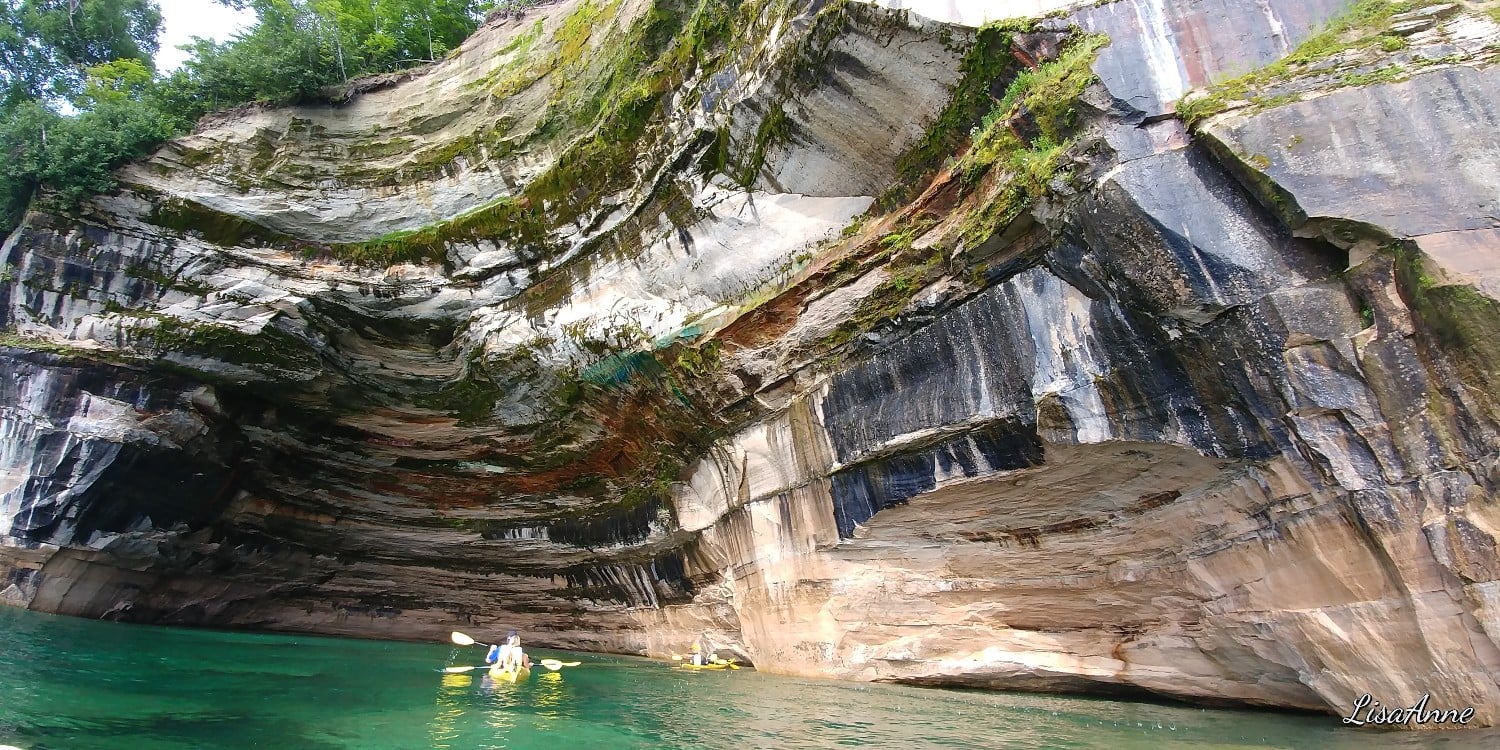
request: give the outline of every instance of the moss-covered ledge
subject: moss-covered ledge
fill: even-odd
[[[1330,90],[1404,80],[1425,69],[1444,64],[1487,64],[1500,56],[1500,38],[1495,38],[1475,54],[1452,53],[1447,45],[1429,43],[1420,48],[1413,45],[1419,33],[1434,29],[1440,35],[1462,16],[1500,20],[1500,2],[1450,2],[1446,0],[1360,0],[1321,31],[1302,43],[1291,54],[1269,65],[1188,93],[1177,103],[1176,114],[1191,127],[1229,110],[1257,111],[1310,97]]]

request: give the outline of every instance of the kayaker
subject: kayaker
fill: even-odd
[[[705,666],[714,664],[718,662],[717,653],[713,651],[705,635],[691,645],[692,652],[691,663],[695,666]]]
[[[515,631],[511,631],[508,636],[499,656],[501,669],[518,670],[522,668],[531,668],[530,659],[524,652],[518,635]]]
[[[485,664],[495,664],[503,668],[507,661],[509,655],[512,650],[512,642],[518,642],[518,637],[516,631],[510,631],[504,640],[499,644],[492,645],[486,655]]]

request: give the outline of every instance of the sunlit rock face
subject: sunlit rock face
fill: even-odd
[[[0,401],[0,601],[42,610],[127,620],[421,639],[520,629],[536,644],[669,656],[700,636],[768,671],[917,684],[1134,695],[1348,712],[1357,696],[1476,709],[1476,724],[1500,722],[1497,406],[1497,86],[1490,67],[1500,27],[1473,9],[1443,10],[1373,62],[1353,52],[1190,127],[1172,114],[1190,89],[1282,59],[1346,4],[1338,2],[685,3],[562,2],[490,21],[450,59],[337,105],[228,112],[121,172],[122,189],[71,212],[41,204],[4,243]],[[1063,101],[1028,98],[1024,80],[1051,82]],[[1394,58],[1406,73],[1367,77]],[[1109,39],[1081,57],[1089,32]]]

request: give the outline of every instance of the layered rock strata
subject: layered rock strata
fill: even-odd
[[[34,609],[129,620],[423,639],[460,629],[525,629],[536,644],[665,655],[701,634],[769,671],[930,685],[1156,695],[1209,703],[1347,711],[1356,696],[1476,708],[1476,724],[1500,722],[1497,366],[1497,89],[1495,3],[1428,4],[1405,17],[1371,5],[1314,38],[1348,3],[1119,1],[1110,3],[690,3],[586,0],[491,20],[448,61],[341,105],[227,113],[122,173],[123,189],[72,212],[40,205],[4,244],[4,377],[0,384],[0,599]]]

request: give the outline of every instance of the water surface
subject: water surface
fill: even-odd
[[[42,615],[0,605],[0,742],[29,750],[159,750],[269,748],[293,750],[359,750],[585,748],[719,749],[738,748],[1055,748],[1111,750],[1193,748],[1315,748],[1325,750],[1436,747],[1459,749],[1500,747],[1500,732],[1417,734],[1347,729],[1334,717],[1220,710],[1036,695],[949,691],[786,678],[752,672],[688,672],[661,661],[534,650],[533,656],[583,660],[583,664],[553,673],[539,667],[525,684],[492,683],[481,671],[454,676],[437,671],[444,666],[480,663],[483,648],[132,626]]]

